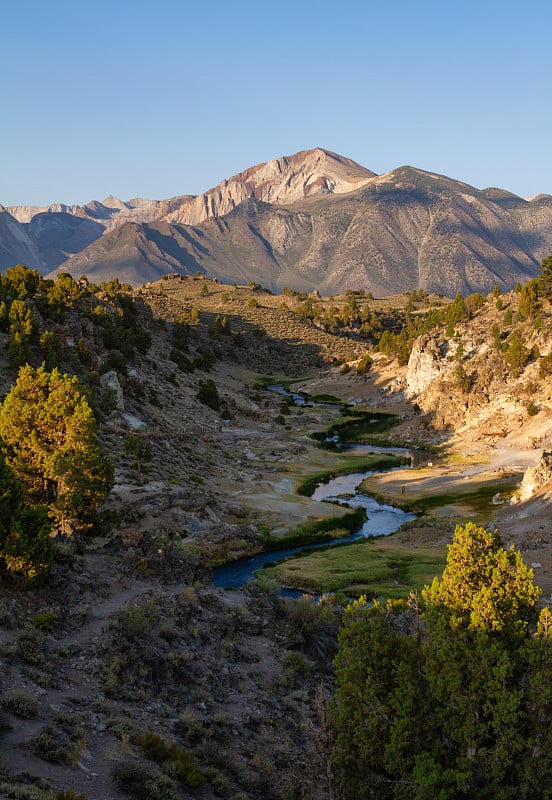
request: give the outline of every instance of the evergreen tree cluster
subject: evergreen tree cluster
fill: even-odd
[[[423,606],[413,597],[407,607],[397,601],[370,605],[362,598],[348,607],[340,635],[340,651],[336,660],[338,686],[333,711],[333,757],[343,800],[538,800],[552,797],[552,614],[546,606],[537,618],[536,603],[540,594],[518,552],[503,547],[498,535],[471,524],[457,529],[443,576],[423,591]]]

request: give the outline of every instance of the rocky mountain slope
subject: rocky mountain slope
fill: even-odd
[[[360,287],[379,296],[420,288],[453,296],[458,292],[489,291],[495,284],[506,290],[536,274],[540,261],[552,251],[552,196],[543,194],[529,201],[499,189],[479,190],[449,178],[406,166],[379,176],[345,158],[319,148],[277,159],[248,169],[198,197],[184,196],[162,201],[132,200],[125,203],[113,197],[77,208],[61,207],[32,215],[32,209],[19,207],[11,210],[21,221],[21,262],[36,253],[36,266],[45,271],[57,269],[79,276],[82,272],[101,282],[118,275],[135,286],[169,272],[199,272],[231,283],[257,281],[277,292],[286,287],[332,294]],[[5,243],[0,266],[10,266],[18,251]]]

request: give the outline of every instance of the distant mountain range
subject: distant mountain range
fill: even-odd
[[[116,277],[137,286],[172,271],[190,275],[198,271],[229,283],[257,282],[274,291],[290,288],[333,294],[360,287],[378,296],[419,288],[449,295],[489,290],[496,284],[505,290],[536,275],[542,259],[552,253],[552,195],[543,195],[527,200],[498,188],[479,190],[450,178],[406,166],[380,176],[340,155],[318,148],[254,166],[199,196],[184,195],[166,200],[134,199],[124,202],[112,196],[80,206],[0,207],[0,269],[22,262],[46,274],[64,271],[98,282]]]

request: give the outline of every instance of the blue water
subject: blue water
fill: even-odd
[[[325,484],[320,484],[312,495],[313,499],[321,501],[326,500],[345,503],[352,508],[364,508],[367,513],[367,519],[360,529],[349,536],[331,540],[327,542],[296,546],[275,551],[261,553],[235,561],[213,569],[213,584],[218,587],[238,589],[254,579],[256,571],[267,565],[287,559],[297,553],[312,550],[318,550],[365,538],[391,534],[406,522],[415,519],[415,515],[389,505],[378,503],[374,498],[356,492],[356,488],[364,479],[374,473],[368,471],[338,477]],[[285,592],[294,597],[302,593],[290,591]],[[342,495],[348,495],[344,500]]]
[[[363,480],[373,474],[373,470],[336,477],[325,484],[320,484],[314,491],[312,498],[318,501],[327,501],[345,504],[353,509],[364,508],[367,514],[367,519],[359,530],[349,536],[313,544],[296,546],[275,551],[259,553],[218,567],[213,570],[213,582],[216,587],[238,589],[254,579],[257,571],[270,564],[285,560],[297,553],[323,549],[366,538],[391,534],[400,528],[405,522],[415,519],[415,515],[389,505],[378,503],[374,498],[356,492],[357,488]],[[390,448],[368,445],[342,444],[341,448],[359,455],[370,453],[387,453],[409,457],[412,465],[417,465],[427,458],[427,454],[418,451],[401,448]],[[305,405],[305,398],[300,394],[289,392],[281,385],[276,384],[266,387],[271,391],[286,397],[291,397],[296,405]],[[302,592],[283,587],[281,591],[282,596],[299,597]]]

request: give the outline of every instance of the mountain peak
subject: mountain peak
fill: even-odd
[[[184,197],[181,203],[171,207],[164,218],[167,222],[192,225],[196,225],[210,218],[222,216],[231,212],[239,205],[250,199],[265,203],[279,205],[289,205],[311,196],[350,193],[368,184],[376,174],[349,159],[322,148],[316,148],[277,158],[251,167],[225,180],[205,193],[194,198]]]

